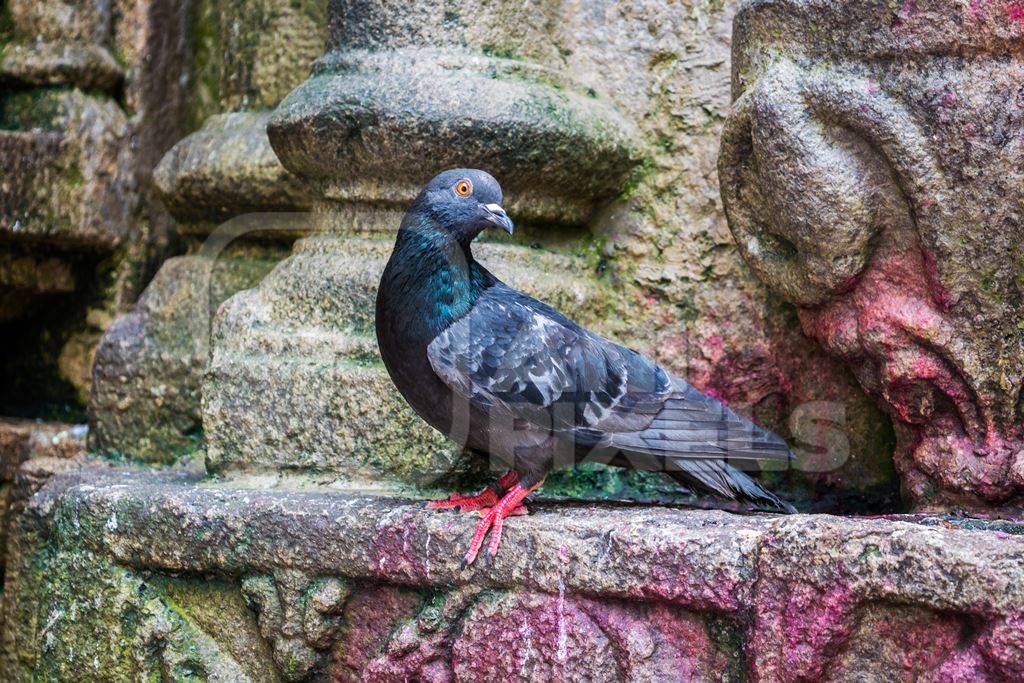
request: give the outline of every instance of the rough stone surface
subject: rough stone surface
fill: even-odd
[[[508,209],[515,216],[531,220],[578,223],[589,217],[597,203],[619,194],[642,157],[632,124],[604,101],[596,89],[583,89],[562,72],[528,58],[497,57],[491,45],[476,43],[476,32],[498,17],[509,25],[517,25],[541,45],[551,45],[558,23],[528,21],[533,13],[554,14],[557,2],[505,3],[478,14],[445,13],[430,3],[383,3],[372,0],[344,0],[328,3],[328,52],[317,63],[312,77],[281,101],[267,129],[282,164],[300,176],[315,181],[330,199],[404,207],[437,172],[450,167],[481,167],[501,179]]]
[[[94,448],[152,461],[167,461],[198,447],[201,427],[200,402],[203,376],[207,366],[211,323],[218,305],[235,292],[254,285],[274,266],[276,251],[242,246],[218,255],[197,255],[177,257],[166,261],[132,311],[114,322],[100,340],[92,368],[92,389],[90,399],[90,442]]]
[[[18,276],[24,269],[0,272],[0,320],[11,346],[0,372],[0,413],[23,415],[44,415],[80,419],[87,399],[92,351],[105,326],[137,297],[153,263],[167,248],[169,219],[152,198],[148,174],[160,155],[181,135],[186,103],[184,5],[176,0],[121,0],[117,2],[41,3],[12,0],[0,10],[0,157],[8,170],[0,181],[1,260],[22,263],[32,258],[47,270],[34,283]]]
[[[300,210],[308,208],[310,201],[307,192],[296,179],[283,168],[271,148],[266,133],[267,113],[238,112],[210,117],[201,129],[178,142],[161,161],[153,175],[166,205],[179,220],[215,223],[233,216],[250,212]]]
[[[85,450],[85,437],[87,429],[84,425],[70,425],[64,423],[5,418],[0,418],[0,570],[5,566],[7,551],[8,525],[11,515],[13,499],[12,483],[20,466],[30,460],[66,460],[82,455]]]
[[[606,330],[786,437],[797,453],[797,470],[774,482],[775,489],[818,510],[891,509],[899,495],[891,458],[893,436],[888,421],[864,395],[848,371],[800,333],[794,310],[783,304],[756,279],[742,259],[723,215],[716,165],[721,130],[730,106],[730,46],[733,17],[738,3],[606,0],[567,4],[566,26],[557,45],[566,70],[586,86],[598,88],[638,125],[651,155],[644,174],[629,194],[612,203],[590,228],[601,237],[610,273],[636,296],[633,304],[609,320]]]
[[[435,52],[402,75],[430,100],[460,73],[478,85],[479,68],[496,76],[492,86],[536,89],[553,101],[583,97],[586,109],[617,110],[634,148],[643,154],[643,166],[626,186],[569,153],[530,159],[547,177],[571,176],[573,185],[557,203],[531,200],[535,216],[555,217],[568,206],[577,221],[605,199],[620,193],[590,225],[592,237],[572,228],[522,224],[522,241],[583,253],[589,269],[616,294],[595,324],[606,333],[654,357],[699,386],[782,433],[797,447],[799,471],[776,476],[773,485],[816,509],[891,509],[896,503],[890,426],[841,366],[801,335],[794,311],[778,303],[748,272],[728,234],[717,194],[714,159],[729,100],[728,49],[733,3],[600,2],[563,4],[542,0],[526,5],[502,2],[470,7],[443,16],[435,6],[353,2],[332,4],[329,22],[302,3],[197,4],[195,33],[196,109],[208,115],[240,108],[245,111],[214,117],[166,156],[155,176],[166,200],[186,223],[180,227],[191,239],[205,237],[219,218],[245,210],[305,206],[308,200],[273,160],[259,127],[266,108],[303,79],[325,33],[329,48],[312,79],[295,94],[296,106],[315,114],[326,100],[300,94],[318,83],[340,81],[346,106],[387,113],[404,95],[379,87],[376,63],[399,63],[432,44]],[[317,187],[328,191],[332,230],[393,230],[409,188],[402,168],[390,174],[341,172],[346,156],[310,172]],[[459,118],[450,111],[447,119],[424,118],[419,140],[437,153],[437,128]],[[321,144],[312,142],[301,149],[282,142],[280,153],[326,158]],[[343,127],[362,124],[325,119],[324,144],[335,144]],[[580,194],[576,186],[580,177],[608,187]],[[126,358],[121,362],[154,375],[162,369]],[[502,179],[515,202],[516,172]],[[293,131],[303,139],[322,135],[302,125]],[[151,389],[139,381],[142,401]],[[385,116],[377,131],[395,123]],[[395,137],[409,148],[408,135]],[[127,435],[125,452],[137,435]],[[350,99],[364,93],[362,105]],[[530,181],[535,188],[555,185]],[[358,203],[375,202],[372,211]],[[174,451],[180,438],[162,452]]]
[[[306,210],[310,196],[280,164],[269,145],[265,129],[269,108],[307,75],[310,62],[321,52],[325,21],[318,3],[263,0],[259,2],[197,3],[192,14],[179,7],[174,17],[194,16],[192,64],[197,90],[193,96],[196,115],[209,114],[200,129],[178,141],[155,165],[153,179],[163,201],[179,223],[189,254],[166,262],[132,311],[116,320],[98,345],[89,405],[93,447],[147,460],[166,461],[196,449],[200,436],[200,392],[209,354],[210,321],[217,306],[231,294],[254,285],[287,251],[287,246],[302,229],[282,229],[282,224],[295,226],[295,218],[260,219],[256,212]]]
[[[4,102],[5,128],[12,127],[20,130],[3,130],[0,139],[0,153],[13,164],[0,186],[0,231],[15,236],[66,244],[108,249],[117,245],[128,235],[130,219],[136,200],[128,188],[131,169],[127,147],[130,130],[125,114],[115,102],[90,97],[78,92],[30,92],[24,96],[7,95]]]
[[[1015,2],[961,5],[937,2],[889,7],[871,2],[843,3],[766,2],[748,4],[737,17],[733,86],[736,100],[725,132],[720,165],[723,194],[735,240],[752,268],[764,281],[799,307],[803,331],[850,366],[861,385],[894,417],[899,442],[895,456],[905,493],[917,508],[1024,511],[1024,327],[1024,288],[1019,261],[1024,235],[1019,187],[1024,177],[1024,150],[1019,132],[1024,123],[1019,97],[1024,75],[1019,45],[1024,33]],[[965,62],[953,57],[966,51],[973,56]]]
[[[87,428],[83,425],[71,425],[63,423],[7,418],[0,418],[0,482],[12,482],[21,463],[34,458],[72,458],[84,452]]]
[[[738,516],[718,511],[534,503],[532,515],[510,519],[502,551],[492,564],[459,569],[460,550],[472,532],[476,517],[434,513],[390,499],[325,493],[238,489],[205,484],[186,472],[143,472],[85,466],[51,477],[34,495],[29,485],[13,527],[15,553],[8,576],[3,662],[5,678],[15,681],[83,667],[100,677],[182,667],[211,676],[217,669],[291,679],[340,675],[367,680],[523,680],[550,674],[572,680],[649,680],[653,677],[775,681],[844,680],[880,671],[919,680],[1014,680],[1021,672],[1024,547],[1020,526],[946,517],[842,518],[825,515]],[[345,652],[345,644],[367,644],[369,651]],[[212,609],[220,611],[215,622],[202,620]],[[34,607],[39,595],[50,595],[42,609]]]

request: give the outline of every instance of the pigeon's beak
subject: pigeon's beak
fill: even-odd
[[[501,228],[511,235],[514,229],[514,224],[500,205],[491,203],[492,204],[481,204],[479,205],[485,216],[488,221]]]

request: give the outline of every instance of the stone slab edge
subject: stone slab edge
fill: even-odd
[[[438,514],[408,500],[336,493],[221,488],[189,474],[88,467],[54,475],[28,502],[25,513],[38,516],[64,542],[76,542],[123,565],[148,570],[207,572],[240,576],[287,567],[322,576],[339,576],[412,586],[476,584],[481,587],[531,589],[608,598],[665,602],[696,610],[723,613],[749,613],[763,588],[802,584],[822,591],[840,587],[853,603],[883,601],[987,617],[1024,611],[1024,536],[997,531],[876,518],[843,518],[826,515],[769,516],[637,506],[533,504],[531,515],[509,520],[498,557],[461,571],[459,562],[477,519],[474,515]]]

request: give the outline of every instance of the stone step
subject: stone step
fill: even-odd
[[[161,661],[151,656],[154,641],[193,670],[236,673],[256,661],[265,675],[288,671],[291,680],[307,680],[317,662],[346,662],[343,680],[523,680],[525,671],[560,680],[797,680],[822,680],[822,670],[833,680],[930,680],[1020,681],[1024,597],[1024,541],[1019,523],[958,517],[846,518],[824,515],[733,515],[725,512],[532,500],[529,515],[509,518],[497,556],[465,568],[459,563],[479,518],[475,515],[440,514],[382,496],[222,486],[180,472],[130,471],[102,465],[55,475],[12,522],[12,554],[5,583],[6,639],[8,680],[69,679],[72,671],[96,671],[99,679],[159,677]]]

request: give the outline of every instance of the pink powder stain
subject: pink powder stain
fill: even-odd
[[[943,95],[942,102],[943,106],[948,108],[953,106],[957,103],[958,99],[956,93],[949,91],[951,92],[947,92]]]
[[[355,593],[346,604],[343,617],[346,625],[336,645],[331,648],[332,658],[327,671],[331,681],[351,680],[360,680],[360,675],[370,662],[371,658],[381,647],[396,624],[406,618],[414,616],[420,605],[420,596],[414,592],[383,586],[366,589]]]
[[[971,0],[969,4],[969,14],[972,19],[977,20],[981,20],[982,9],[984,4],[984,0]]]
[[[977,646],[989,669],[998,678],[1005,680],[1024,680],[1024,611],[1008,614],[1003,619],[993,621],[978,639]]]
[[[719,350],[723,348],[723,337],[718,334],[708,336],[704,343],[710,348]]]
[[[1024,3],[1014,3],[1007,7],[1007,16],[1009,20],[1024,24]]]
[[[893,23],[893,26],[896,30],[902,28],[906,20],[910,19],[916,12],[916,0],[904,0]]]
[[[668,675],[671,680],[711,680],[728,667],[728,657],[712,641],[700,616],[663,604],[641,604],[619,603],[581,599],[578,604],[591,617],[614,646],[617,664],[624,676],[631,680],[648,680],[652,674]]]
[[[894,239],[879,246],[871,267],[863,273],[852,291],[822,306],[801,308],[799,317],[805,333],[820,342],[825,349],[849,363],[859,381],[897,420],[898,446],[894,456],[905,478],[921,472],[957,499],[965,493],[987,501],[999,501],[1011,494],[1016,480],[1008,475],[1010,458],[1024,448],[1019,426],[997,422],[979,391],[961,369],[935,349],[956,336],[947,314],[956,304],[939,280],[933,256],[912,242]],[[921,497],[929,487],[923,479],[907,489]]]
[[[839,582],[824,590],[808,584],[778,585],[776,581],[762,581],[755,599],[755,617],[749,642],[751,662],[757,680],[820,680],[828,664],[840,650],[856,624],[853,614],[860,600],[845,583]]]
[[[377,575],[386,578],[404,577],[414,579],[427,579],[426,562],[425,557],[420,556],[417,544],[411,542],[410,538],[416,530],[414,526],[415,516],[404,515],[402,521],[378,528],[378,533],[369,550],[370,562]]]
[[[480,601],[467,612],[461,629],[452,642],[450,652],[451,669],[457,680],[496,681],[520,680],[526,677],[541,680],[565,680],[576,675],[585,679],[615,663],[608,641],[598,626],[580,607],[577,601],[570,596],[527,593],[508,593],[496,601]]]
[[[942,308],[943,312],[949,312],[954,303],[953,298],[942,284],[938,276],[937,266],[934,255],[930,251],[924,250],[923,257],[925,271],[931,291],[937,302]]]
[[[706,395],[719,401],[724,405],[728,406],[729,402],[728,400],[721,391],[714,387],[705,387],[703,391]]]
[[[756,405],[770,395],[779,393],[786,394],[792,390],[792,382],[778,364],[772,349],[765,343],[759,343],[734,351],[728,349],[724,338],[717,333],[705,338],[700,345],[700,354],[692,359],[687,378],[689,382],[706,394],[739,411]]]

